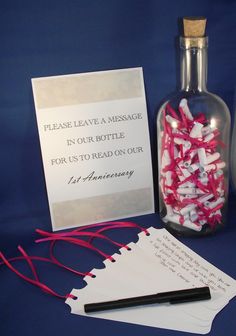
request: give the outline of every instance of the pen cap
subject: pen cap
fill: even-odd
[[[176,291],[177,292],[172,292],[172,294],[171,296],[169,291],[169,302],[170,304],[174,304],[190,302],[203,300],[210,299],[211,297],[210,291],[209,287],[202,287],[200,288],[196,288],[184,290]]]

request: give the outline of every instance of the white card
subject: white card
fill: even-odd
[[[128,244],[130,251],[123,248],[118,253],[113,255],[115,262],[113,263],[108,259],[104,261],[104,269],[94,269],[90,272],[95,275],[95,279],[87,276],[83,279],[87,282],[87,286],[79,290],[73,289],[71,293],[78,297],[78,301],[68,298],[65,302],[71,306],[71,312],[75,314],[126,322],[203,334],[210,332],[212,322],[217,313],[221,310],[236,293],[236,281],[202,258],[175,238],[164,229],[155,229],[151,227],[147,230],[151,236],[146,236],[144,232],[140,233],[138,242]],[[211,300],[186,303],[175,305],[151,305],[139,307],[106,311],[88,314],[84,312],[83,304],[107,301],[177,290],[195,287],[201,287],[207,285],[211,288]]]
[[[153,187],[149,132],[142,69],[138,68],[126,69],[32,79],[33,90],[44,168],[52,225],[54,230],[62,229],[121,218],[146,214],[154,212]]]

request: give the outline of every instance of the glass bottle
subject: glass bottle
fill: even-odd
[[[202,236],[214,233],[225,225],[228,191],[228,162],[230,123],[230,114],[228,108],[221,98],[209,92],[206,87],[207,75],[207,53],[208,39],[205,34],[198,31],[180,37],[181,60],[181,88],[160,107],[157,118],[158,163],[159,177],[159,207],[160,215],[165,226],[171,233],[187,236]],[[185,20],[195,25],[198,20],[191,18]]]

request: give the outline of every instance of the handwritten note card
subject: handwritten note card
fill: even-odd
[[[84,279],[88,285],[81,289],[73,289],[71,293],[79,299],[77,300],[69,298],[65,302],[70,305],[72,313],[76,314],[125,322],[202,334],[206,334],[210,331],[213,319],[216,315],[236,294],[236,281],[232,278],[211,264],[180,242],[164,229],[157,230],[152,227],[147,229],[150,234],[148,237],[144,232],[140,233],[138,242],[128,244],[130,250],[122,248],[119,253],[112,255],[116,262],[112,262],[108,259],[104,261],[104,268],[90,270],[95,277],[86,276]],[[176,305],[160,304],[99,312],[90,314],[84,313],[84,304],[95,302],[99,302],[139,296],[202,286],[210,286],[211,300],[186,303]]]
[[[32,79],[33,90],[47,189],[53,230],[63,229],[87,224],[150,213],[154,212],[152,170],[148,124],[142,68],[126,69]]]

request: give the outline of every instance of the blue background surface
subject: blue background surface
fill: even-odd
[[[31,84],[31,78],[36,77],[143,66],[153,158],[154,179],[156,176],[155,131],[156,108],[164,97],[176,88],[178,63],[175,46],[175,40],[179,33],[179,19],[185,16],[204,16],[208,18],[207,34],[209,38],[209,46],[208,89],[224,98],[234,118],[236,63],[236,1],[231,0],[165,0],[62,0],[34,1],[0,0],[0,156],[1,160],[0,171],[1,182],[0,195],[0,249],[9,257],[17,254],[17,245],[21,244],[30,254],[48,256],[47,246],[34,244],[36,228],[51,230],[50,221]],[[182,335],[184,333],[96,319],[84,318],[70,314],[69,309],[64,302],[43,293],[38,289],[24,282],[4,267],[0,267],[0,336],[22,335],[29,336],[66,335],[126,335]],[[235,192],[231,186],[228,225],[224,231],[215,236],[202,239],[181,239],[190,247],[230,275],[236,278],[235,244],[236,240],[235,205]],[[77,288],[83,285],[82,280],[75,276],[47,265],[38,264],[43,281],[62,293],[67,293],[73,287]],[[79,265],[79,269],[87,271],[94,267],[101,267],[101,258],[90,252],[60,244],[57,252],[69,265]],[[236,331],[236,303],[233,299],[228,306],[216,317],[210,335],[233,335]],[[125,242],[137,239],[137,230],[125,229],[109,234],[119,240]],[[146,227],[151,226],[162,227],[157,214],[140,217],[133,219]],[[114,252],[108,243],[104,248],[109,253]],[[19,268],[27,273],[28,269],[21,264]]]

